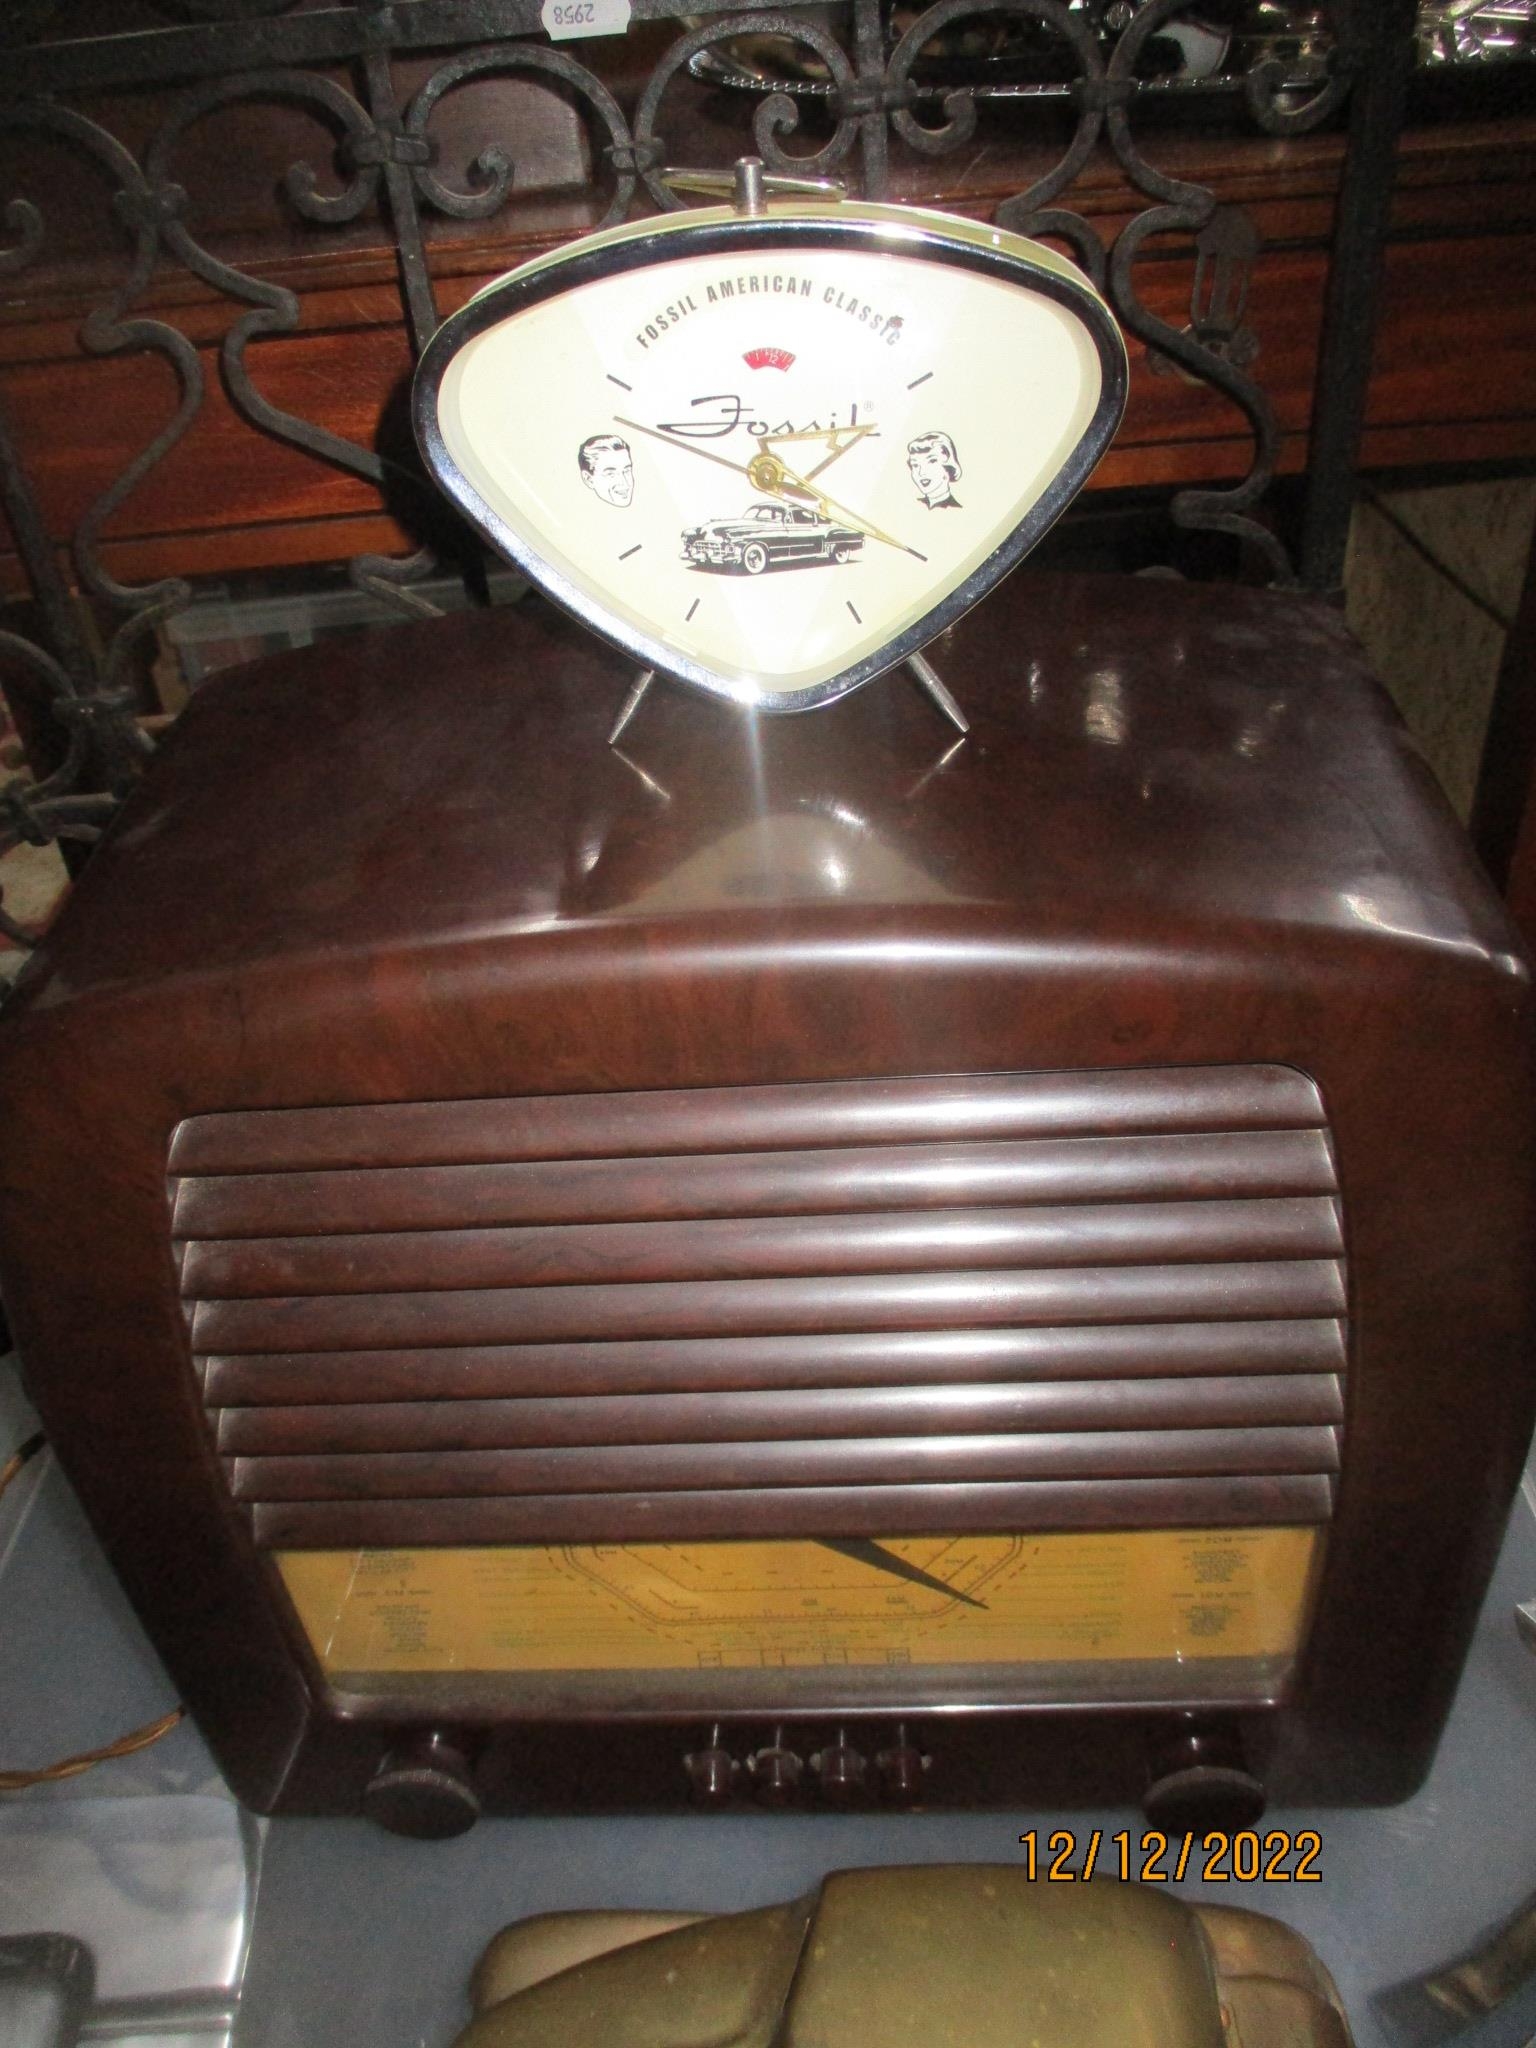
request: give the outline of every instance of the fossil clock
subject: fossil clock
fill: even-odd
[[[483,533],[569,611],[635,658],[644,684],[654,672],[759,711],[794,711],[825,704],[914,656],[919,678],[946,702],[919,650],[1011,569],[1087,480],[1120,419],[1126,383],[1125,348],[1112,316],[1084,275],[1051,250],[991,226],[911,208],[849,203],[810,180],[768,180],[751,159],[736,167],[736,203],[620,226],[535,260],[488,286],[440,328],[421,360],[415,398],[417,434],[434,477]],[[715,174],[674,173],[679,188],[710,189]]]

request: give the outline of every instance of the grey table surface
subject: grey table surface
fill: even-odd
[[[96,1948],[104,1994],[121,2002],[102,2024],[114,2040],[164,2048],[331,2048],[445,2048],[467,2015],[465,1988],[473,1960],[500,1925],[531,1912],[594,1906],[675,1906],[727,1912],[795,1894],[835,1867],[955,1861],[1016,1862],[1023,1830],[1140,1828],[1136,1811],[828,1816],[743,1815],[487,1821],[450,1844],[408,1844],[353,1821],[251,1823],[234,1807],[194,1729],[185,1724],[152,1750],[61,1785],[0,1800],[0,1933],[47,1925],[79,1934]],[[1459,1697],[1429,1782],[1407,1805],[1377,1810],[1272,1809],[1265,1825],[1320,1832],[1320,1884],[1180,1884],[1179,1894],[1271,1912],[1307,1935],[1337,1979],[1361,2048],[1405,2048],[1410,2036],[1382,1993],[1472,1948],[1536,1890],[1536,1661],[1516,1637],[1513,1604],[1536,1595],[1536,1467],[1519,1494]],[[105,1741],[172,1704],[172,1688],[117,1589],[63,1477],[44,1453],[0,1505],[0,1763],[23,1766]],[[1536,1984],[1506,2010],[1462,2036],[1464,2048],[1521,2048],[1536,2037]],[[0,1457],[30,1423],[13,1372],[0,1363]]]

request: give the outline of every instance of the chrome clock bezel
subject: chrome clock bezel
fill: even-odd
[[[1029,552],[1077,495],[1102,457],[1124,412],[1129,367],[1124,340],[1109,308],[1081,275],[1043,250],[1038,257],[1015,253],[1019,238],[958,221],[950,231],[922,212],[844,204],[743,216],[710,209],[614,231],[541,258],[484,288],[436,331],[420,359],[412,391],[413,424],[424,462],[434,479],[470,522],[565,611],[638,664],[715,700],[776,715],[812,710],[841,699],[919,652],[985,596]],[[933,609],[881,647],[817,685],[743,698],[726,677],[609,614],[506,523],[454,461],[439,426],[438,401],[445,373],[460,350],[487,330],[537,305],[595,282],[685,257],[802,252],[809,249],[883,254],[968,270],[1066,304],[1081,320],[1095,343],[1101,374],[1100,396],[1085,431],[1053,481],[989,557]]]

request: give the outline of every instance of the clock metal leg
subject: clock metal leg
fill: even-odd
[[[970,731],[969,722],[956,701],[931,665],[921,653],[908,657],[907,666],[919,686],[946,719],[963,735]]]
[[[608,745],[614,746],[635,714],[655,678],[655,671],[650,668],[638,672],[608,736]]]

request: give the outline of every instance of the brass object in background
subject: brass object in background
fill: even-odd
[[[706,2040],[746,2048],[863,2048],[866,2043],[962,2041],[969,2048],[1001,2048],[1026,2039],[1038,2048],[1097,2048],[1109,2041],[1135,2041],[1143,2048],[1351,2048],[1348,2023],[1328,1974],[1301,1936],[1268,1917],[1228,1908],[1198,1907],[1134,1884],[1033,1882],[1021,1867],[974,1865],[838,1871],[806,1898],[746,1913],[704,1917],[626,1912],[546,1915],[514,1924],[497,1937],[476,1970],[471,1993],[478,2013],[456,2048],[673,2048]]]

